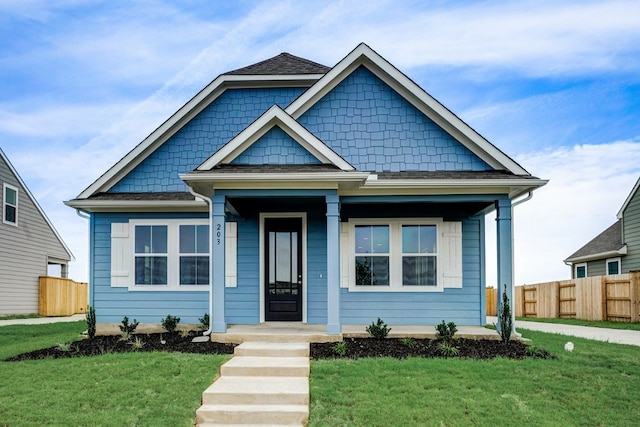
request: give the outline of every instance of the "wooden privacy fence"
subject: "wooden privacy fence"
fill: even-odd
[[[77,314],[85,313],[88,301],[88,284],[76,282],[70,279],[54,277],[42,276],[39,279],[39,314],[43,316],[67,316]]]
[[[497,289],[491,287],[486,289],[486,316],[497,316]]]
[[[640,322],[640,271],[627,274],[589,277],[585,278],[520,286],[515,287],[515,313],[517,317],[558,318],[573,318],[585,320],[604,320],[624,322]]]

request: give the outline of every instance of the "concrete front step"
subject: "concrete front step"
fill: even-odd
[[[247,404],[252,405],[261,404],[309,405],[309,380],[305,377],[252,377],[222,376],[203,393],[202,404]]]
[[[308,377],[310,370],[310,363],[308,357],[271,357],[235,356],[230,360],[222,365],[220,371],[222,376],[273,376],[296,377]]]
[[[245,424],[280,425],[304,425],[308,420],[309,412],[308,405],[211,405],[207,404],[200,407],[196,413],[196,421],[200,427],[208,423]]]
[[[262,342],[245,342],[234,348],[234,356],[251,356],[256,357],[260,356],[275,357],[309,357],[310,352],[308,343],[284,343]]]

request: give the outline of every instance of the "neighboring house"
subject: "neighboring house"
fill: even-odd
[[[47,276],[49,265],[59,265],[62,277],[67,277],[68,264],[74,257],[3,151],[0,148],[0,203],[2,207],[0,225],[0,315],[38,313],[39,293],[39,276]]]
[[[183,323],[195,323],[205,313],[211,313],[211,330],[225,333],[228,324],[257,324],[269,321],[288,321],[325,325],[328,333],[339,333],[343,324],[367,324],[379,317],[392,325],[435,325],[444,319],[464,326],[485,324],[485,214],[497,210],[498,276],[500,286],[512,295],[512,201],[545,184],[496,148],[368,46],[361,44],[332,68],[285,53],[259,63],[220,75],[75,199],[65,203],[90,215],[91,304],[95,306],[98,323],[118,323],[125,316],[156,325],[167,313],[181,317]]]
[[[571,277],[576,278],[627,273],[640,270],[640,178],[635,185],[623,204],[617,215],[617,221],[566,259],[565,263],[571,266]]]

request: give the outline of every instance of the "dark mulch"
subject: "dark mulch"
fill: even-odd
[[[336,343],[311,343],[311,359],[340,358],[385,357],[391,357],[400,359],[408,357],[438,358],[447,357],[455,357],[475,359],[491,359],[497,357],[502,357],[514,359],[522,359],[526,357],[533,357],[547,359],[556,357],[544,350],[531,347],[527,350],[529,346],[519,341],[511,341],[504,343],[498,340],[474,339],[452,339],[450,346],[457,348],[457,354],[448,353],[440,348],[441,341],[429,339],[413,339],[409,342],[394,338],[379,339],[369,338],[344,338],[344,344],[346,351],[343,355],[339,354]]]
[[[188,337],[184,337],[177,333],[151,334],[136,334],[128,341],[123,341],[120,336],[97,336],[92,339],[81,339],[70,344],[68,349],[63,349],[57,346],[22,354],[6,359],[6,361],[38,360],[48,358],[64,358],[92,356],[110,353],[143,352],[157,351],[191,353],[208,354],[232,354],[236,344],[217,343],[209,341],[192,343],[192,339],[198,334],[191,332]],[[143,343],[142,348],[135,348],[136,339]]]

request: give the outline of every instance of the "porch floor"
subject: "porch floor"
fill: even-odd
[[[210,337],[213,342],[238,343],[250,341],[277,342],[334,342],[341,341],[345,338],[370,337],[366,330],[366,325],[342,325],[342,334],[334,335],[326,334],[326,325],[311,325],[294,322],[267,322],[262,324],[252,325],[228,325],[226,333],[212,333]],[[399,338],[406,337],[435,339],[435,326],[391,326],[389,338]],[[458,326],[457,338],[485,339],[500,339],[499,335],[493,330],[487,329],[482,326]]]

